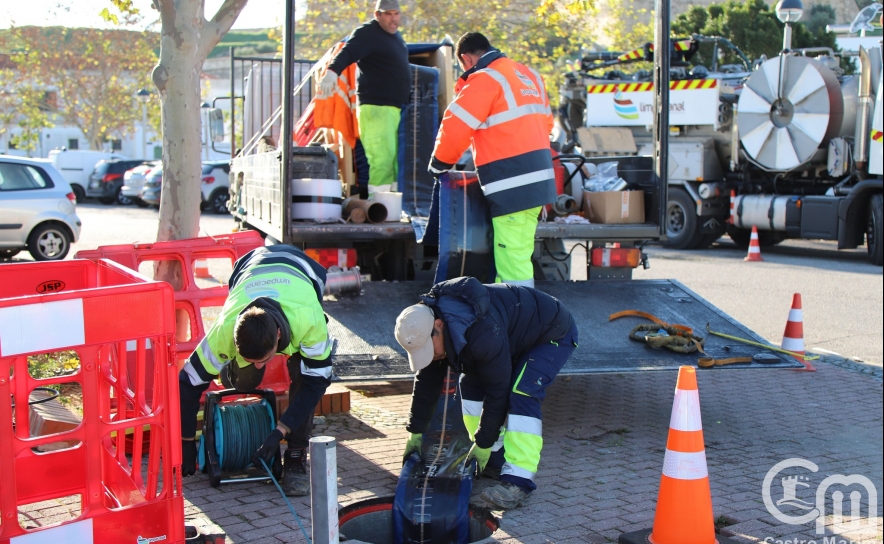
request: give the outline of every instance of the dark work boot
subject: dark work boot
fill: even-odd
[[[306,496],[310,493],[309,475],[307,471],[306,460],[307,454],[305,449],[295,448],[290,448],[285,451],[283,456],[284,476],[281,486],[287,496]]]

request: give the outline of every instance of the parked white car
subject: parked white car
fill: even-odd
[[[81,222],[76,213],[76,197],[70,185],[49,162],[5,155],[0,155],[0,259],[9,259],[26,248],[36,261],[62,260],[68,253],[72,244],[77,241],[80,234]]]
[[[139,198],[145,185],[144,184],[151,172],[162,168],[162,161],[151,161],[126,171],[123,177],[123,185],[121,188],[121,194],[135,202],[140,207],[146,207],[149,205]]]
[[[206,161],[202,163],[201,189],[202,195],[202,201],[201,208],[216,214],[228,214],[227,203],[229,199],[229,174],[230,168],[229,161],[223,160],[221,161]]]
[[[77,202],[82,202],[86,197],[86,190],[90,177],[98,161],[109,159],[126,159],[126,155],[101,151],[56,149],[49,152],[49,158],[53,165],[68,182],[77,198]]]

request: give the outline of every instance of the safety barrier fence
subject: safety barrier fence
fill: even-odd
[[[169,284],[154,281],[107,259],[0,265],[0,544],[23,544],[37,542],[75,542],[83,544],[113,542],[184,542],[184,515],[180,468],[180,419],[177,392],[175,297]],[[32,435],[30,406],[36,388],[62,384],[78,386],[82,393],[82,421],[73,429],[46,435]],[[66,352],[74,362],[68,372],[47,378],[35,377],[32,371],[40,357]],[[46,506],[64,505],[69,515],[54,527],[28,518],[29,513]],[[146,434],[153,436],[150,447],[146,448]]]

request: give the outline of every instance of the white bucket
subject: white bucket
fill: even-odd
[[[373,200],[384,205],[387,210],[387,222],[398,222],[401,220],[402,202],[402,192],[376,192],[374,195]]]
[[[311,220],[320,221],[341,218],[342,188],[341,182],[336,179],[292,179],[291,184],[292,201],[291,208],[291,216],[293,220]]]

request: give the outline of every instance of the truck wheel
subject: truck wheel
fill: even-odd
[[[743,249],[748,248],[751,236],[751,229],[744,229],[728,226],[726,232],[737,246]],[[760,230],[758,233],[759,242],[759,246],[764,247],[771,247],[776,245],[787,239],[785,233],[777,231],[764,231]]]
[[[884,266],[884,255],[882,251],[884,248],[882,236],[882,223],[884,223],[884,219],[882,219],[882,202],[884,202],[884,196],[881,194],[874,194],[870,200],[868,214],[866,236],[868,256],[871,263],[877,266]]]
[[[72,191],[75,195],[76,199],[76,203],[82,203],[86,200],[86,195],[85,191],[81,185],[75,184],[71,184]]]
[[[664,219],[666,227],[667,239],[663,246],[675,249],[693,249],[703,236],[697,232],[698,223],[696,213],[696,206],[687,192],[680,188],[670,188],[666,215]]]

